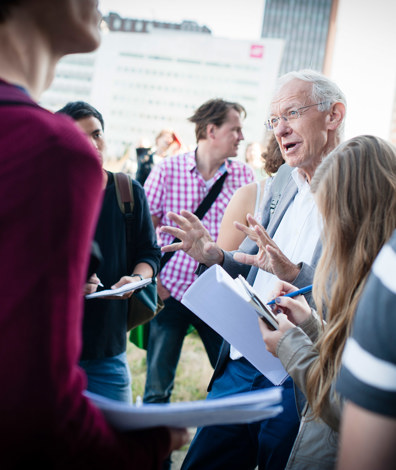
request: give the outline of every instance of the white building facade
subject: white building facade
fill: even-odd
[[[195,146],[194,125],[187,120],[197,107],[209,99],[219,98],[240,103],[246,108],[247,114],[244,126],[245,144],[251,141],[262,141],[264,136],[264,123],[268,113],[269,102],[278,73],[284,40],[274,39],[265,39],[254,41],[217,38],[211,35],[183,32],[158,32],[150,34],[119,32],[108,32],[103,34],[102,43],[99,49],[93,53],[65,57],[58,65],[52,87],[43,94],[41,104],[51,110],[57,110],[69,101],[82,100],[89,102],[103,114],[109,155],[114,158],[120,158],[128,148],[135,148],[142,139],[148,139],[151,143],[162,128],[172,128],[186,147],[190,148]],[[243,157],[244,146],[241,147],[239,158]]]

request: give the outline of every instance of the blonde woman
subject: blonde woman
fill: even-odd
[[[383,140],[372,136],[359,136],[337,147],[324,161],[316,172],[311,184],[311,188],[323,219],[323,251],[315,273],[313,294],[318,312],[312,311],[303,297],[288,298],[281,296],[296,289],[288,283],[280,283],[275,294],[279,321],[279,330],[272,331],[260,320],[260,329],[268,350],[280,359],[298,387],[305,395],[307,403],[303,411],[300,428],[286,468],[291,469],[334,469],[336,459],[340,416],[342,404],[334,389],[335,381],[341,366],[341,357],[346,340],[350,333],[354,313],[374,259],[396,227],[396,148]]]

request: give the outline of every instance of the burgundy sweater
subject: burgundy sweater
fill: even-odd
[[[39,107],[21,90],[0,80],[0,378],[0,468],[29,468],[36,463],[42,468],[115,468],[158,469],[168,452],[170,439],[168,430],[160,429],[121,434],[112,429],[98,410],[82,394],[86,384],[85,375],[77,365],[81,349],[81,333],[83,302],[82,288],[85,281],[90,247],[101,203],[102,187],[102,172],[99,159],[86,138],[67,117],[55,115]]]

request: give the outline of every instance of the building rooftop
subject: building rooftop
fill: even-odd
[[[122,32],[145,33],[153,33],[157,31],[164,32],[164,30],[169,31],[178,31],[198,33],[211,34],[211,30],[206,26],[201,26],[194,21],[185,20],[180,23],[173,23],[151,20],[128,18],[123,18],[117,13],[111,12],[102,18],[111,32]]]

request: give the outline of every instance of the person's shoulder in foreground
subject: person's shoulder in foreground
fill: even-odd
[[[13,386],[2,388],[1,396],[2,436],[0,463],[6,465],[40,461],[48,463],[62,460],[65,467],[95,464],[95,468],[103,468],[115,462],[123,469],[133,462],[143,468],[155,468],[168,451],[170,440],[169,433],[166,429],[121,436],[109,427],[101,414],[83,395],[86,380],[77,365],[81,339],[77,328],[81,321],[81,289],[95,218],[101,198],[102,174],[99,160],[86,140],[69,120],[32,106],[27,108],[19,106],[14,108],[0,107],[0,120],[3,124],[0,136],[0,147],[7,150],[2,153],[1,217],[8,222],[1,225],[4,241],[0,247],[0,253],[4,263],[0,275],[5,281],[0,289],[3,300],[1,317],[2,331],[1,351],[8,359],[0,363],[1,374],[11,378]],[[22,445],[24,451],[15,452]]]
[[[396,418],[396,343],[394,337],[396,329],[396,285],[395,281],[396,265],[396,231],[380,252],[373,266],[372,271],[356,313],[352,335],[348,340],[343,355],[343,364],[337,386],[338,392],[359,406],[373,412]]]
[[[346,400],[342,416],[341,435],[337,470],[354,470],[358,468],[362,470],[391,470],[395,468],[396,454],[396,344],[394,334],[396,327],[396,285],[395,281],[396,263],[396,233],[395,231],[388,244],[383,247],[374,264],[355,316],[352,335],[348,340],[343,355],[343,364],[337,384],[337,390]]]
[[[111,464],[121,468],[158,468],[169,450],[175,437],[168,429],[120,435],[109,426],[101,413],[83,394],[86,379],[77,365],[81,347],[82,288],[85,281],[91,243],[101,200],[102,174],[99,161],[94,152],[73,125],[63,118],[54,116],[30,103],[1,105],[0,154],[0,211],[1,239],[0,248],[1,308],[0,375],[7,378],[10,386],[2,387],[0,393],[0,468],[22,468],[34,464],[44,468],[108,468]],[[51,81],[56,63],[64,54],[93,51],[100,43],[99,24],[100,17],[95,0],[54,2],[50,0],[5,0],[0,3],[0,77],[11,84],[9,90],[22,100],[21,93],[29,94],[35,102]]]

